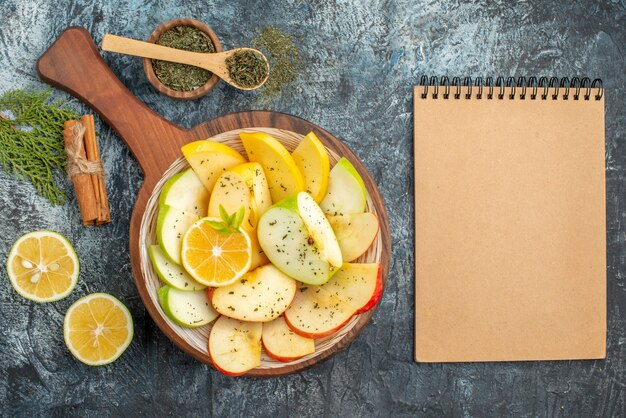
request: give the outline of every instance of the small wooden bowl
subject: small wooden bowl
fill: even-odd
[[[218,82],[220,78],[214,74],[204,85],[193,90],[189,91],[180,91],[174,90],[168,87],[159,80],[155,73],[151,59],[145,57],[144,62],[144,70],[149,81],[156,90],[169,97],[180,100],[193,100],[201,97],[207,94]],[[177,26],[190,26],[198,29],[205,33],[211,40],[215,48],[215,52],[223,52],[222,46],[216,35],[208,26],[201,22],[190,18],[178,18],[167,21],[156,28],[146,42],[155,43],[163,33]]]

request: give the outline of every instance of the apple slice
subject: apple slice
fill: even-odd
[[[194,279],[179,265],[174,263],[165,256],[159,245],[152,245],[147,248],[153,265],[157,274],[162,281],[171,286],[180,290],[190,291],[201,290],[207,287]]]
[[[237,165],[246,162],[244,158],[237,151],[226,145],[210,140],[201,140],[187,144],[181,148],[183,154],[194,171],[209,193],[211,193],[217,179],[224,171]]]
[[[328,152],[324,146],[314,133],[310,132],[302,140],[291,155],[303,176],[305,185],[305,189],[319,204],[325,195],[327,190],[330,167]]]
[[[311,338],[322,338],[332,334],[338,330],[346,324],[356,311],[353,307],[338,296],[322,288],[322,286],[315,286],[300,284],[299,288],[293,301],[289,308],[285,312],[284,317],[287,324],[295,333],[304,337]]]
[[[366,208],[366,199],[367,193],[365,185],[361,177],[351,163],[343,156],[333,168],[330,172],[327,192],[320,204],[325,213],[333,215],[356,213],[363,213]]]
[[[304,190],[304,181],[302,175],[292,157],[285,147],[277,140],[268,134],[261,132],[241,132],[240,137],[247,152],[248,158],[251,162],[258,162],[262,166],[268,181],[268,185],[273,202],[277,202],[291,195]]]
[[[356,309],[355,315],[368,311],[376,305],[382,296],[382,265],[379,263],[345,263],[337,274],[338,276],[331,286],[327,287],[327,290],[339,292],[340,297]]]
[[[182,240],[185,233],[190,226],[200,218],[196,215],[168,205],[164,205],[159,208],[156,228],[157,240],[165,255],[170,259],[177,264],[181,264],[181,252]]]
[[[297,286],[296,282],[269,263],[246,274],[238,281],[230,285],[212,290],[210,298],[215,310],[221,314],[235,319],[256,322],[263,322],[272,321],[284,312],[294,298]]]
[[[171,177],[165,184],[159,197],[159,205],[168,205],[202,217],[206,216],[209,199],[209,193],[205,188],[192,169],[188,169]]]
[[[189,328],[196,328],[207,324],[216,319],[219,315],[212,307],[208,298],[206,291],[202,290],[196,291],[185,291],[174,288],[168,285],[165,285],[158,290],[158,297],[162,308],[165,314],[176,323],[181,326]]]
[[[314,339],[303,337],[295,333],[288,326],[282,316],[272,321],[263,324],[262,337],[262,343],[268,356],[278,361],[285,362],[289,362],[315,352],[315,344]]]
[[[341,249],[344,262],[350,262],[356,259],[368,250],[378,233],[379,227],[379,222],[377,217],[368,211],[367,213],[336,215],[338,216],[326,215],[332,227]]]
[[[271,205],[271,199],[267,183],[260,164],[256,163],[246,163],[226,171],[218,178],[208,205],[208,217],[220,217],[220,206],[224,207],[227,213],[235,213],[243,206],[245,210],[241,227],[248,232],[251,240],[251,269],[268,263],[268,259],[264,254],[259,244],[256,234],[256,227],[259,216]]]
[[[261,349],[262,323],[245,322],[221,316],[212,327],[208,343],[208,348],[209,354],[214,365],[220,372],[230,376],[239,376],[256,367],[260,366],[261,362]]]
[[[254,228],[250,224],[249,218],[251,210],[251,199],[249,190],[242,177],[228,170],[218,177],[209,202],[207,216],[212,217],[220,217],[220,206],[223,206],[227,213],[235,213],[243,206],[245,210],[243,219],[241,226],[249,231]]]
[[[310,338],[321,338],[332,334],[344,326],[353,315],[364,312],[372,308],[379,301],[382,294],[382,272],[380,263],[364,264],[352,264],[346,263],[326,284],[318,286],[311,286],[301,285],[293,301],[284,314],[285,320],[289,327],[298,334]]]
[[[258,236],[260,245],[268,258],[276,267],[289,276],[304,283],[315,284],[323,284],[339,269],[343,262],[340,248],[331,226],[318,205],[308,193],[300,192],[274,205],[263,214],[258,225]]]
[[[272,200],[267,178],[261,164],[255,162],[251,162],[236,166],[229,171],[240,175],[250,192],[251,206],[253,217],[251,214],[251,227],[255,227],[260,217],[272,204]]]

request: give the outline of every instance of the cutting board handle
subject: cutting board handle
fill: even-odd
[[[142,168],[147,180],[150,175],[160,176],[180,154],[180,147],[188,141],[188,131],[168,121],[150,109],[130,92],[113,73],[102,58],[89,32],[80,27],[67,28],[40,58],[37,64],[37,70],[42,80],[77,97],[96,111],[119,135],[126,144]]]

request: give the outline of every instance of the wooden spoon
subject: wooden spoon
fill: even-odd
[[[266,58],[260,51],[250,48],[238,48],[223,52],[215,53],[201,53],[191,52],[127,38],[109,34],[105,34],[102,41],[102,50],[107,51],[148,58],[185,64],[205,69],[215,74],[227,83],[232,86],[242,90],[253,90],[259,88],[266,82],[268,75],[257,85],[252,87],[244,87],[237,84],[231,78],[226,63],[226,59],[238,52],[247,50],[260,54],[263,58],[267,66],[269,76],[269,64]]]

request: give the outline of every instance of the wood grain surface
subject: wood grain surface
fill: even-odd
[[[146,308],[160,329],[179,347],[198,360],[211,365],[210,356],[193,348],[184,340],[173,333],[170,327],[157,312],[157,307],[147,293],[141,273],[139,247],[139,227],[149,198],[155,185],[161,178],[166,169],[181,155],[180,147],[190,141],[209,138],[220,133],[236,129],[260,127],[273,127],[303,134],[314,131],[325,146],[350,160],[361,175],[377,211],[380,215],[380,232],[383,242],[382,270],[384,287],[387,281],[391,251],[391,243],[388,219],[382,197],[371,175],[363,164],[349,148],[327,131],[306,120],[283,113],[264,111],[250,111],[228,114],[204,122],[191,129],[184,129],[166,120],[143,104],[122,85],[102,59],[88,31],[78,27],[71,27],[64,31],[49,49],[41,57],[36,68],[42,80],[79,98],[95,110],[119,135],[129,148],[144,172],[144,182],[138,194],[131,218],[130,231],[130,253],[135,283]],[[305,362],[274,369],[254,370],[247,374],[253,376],[274,376],[292,373],[308,367],[332,355],[348,345],[367,323],[376,310],[372,309],[360,316],[359,320],[352,330],[332,348]]]

